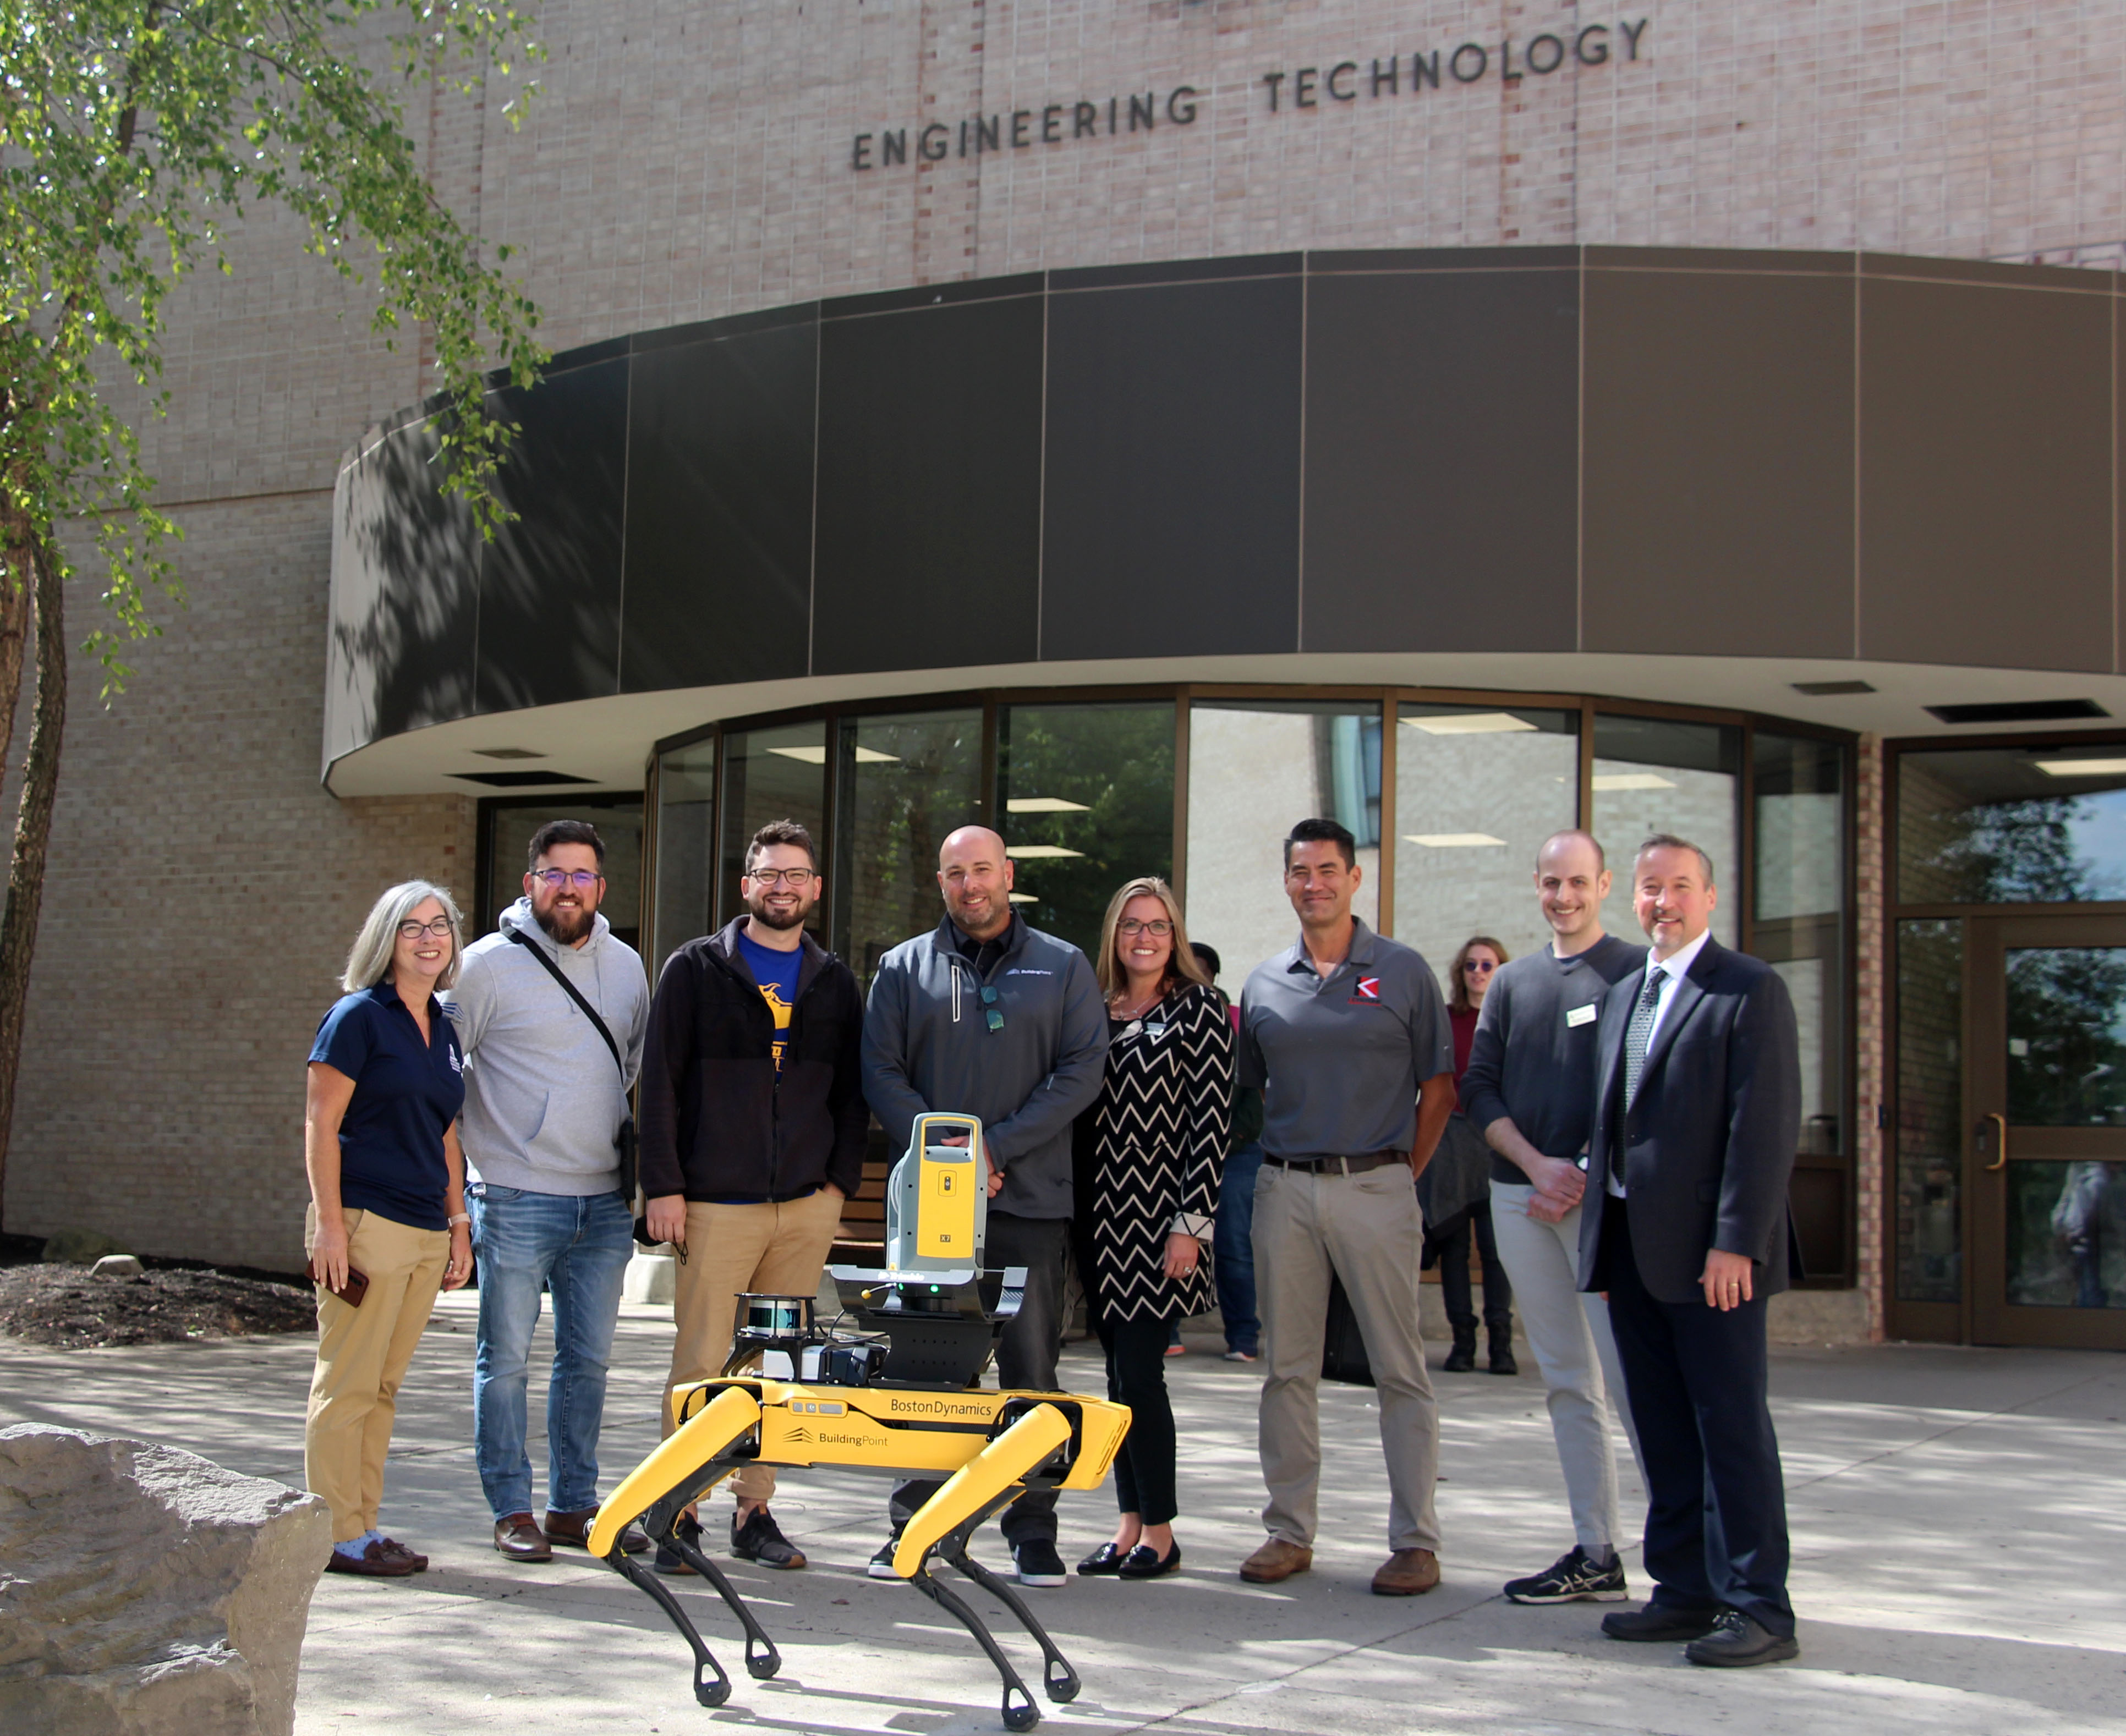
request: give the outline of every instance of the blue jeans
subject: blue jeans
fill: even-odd
[[[622,1282],[632,1248],[631,1217],[617,1192],[577,1198],[478,1183],[467,1189],[478,1260],[480,1309],[473,1397],[476,1461],[485,1495],[496,1517],[532,1510],[532,1473],[527,1451],[527,1363],[545,1289],[552,1295],[555,1347],[546,1405],[550,1454],[547,1508],[575,1513],[598,1505],[596,1453]]]
[[[1256,1354],[1259,1350],[1260,1323],[1258,1317],[1252,1238],[1255,1180],[1264,1158],[1259,1143],[1250,1142],[1231,1153],[1224,1168],[1213,1238],[1213,1274],[1228,1349]]]

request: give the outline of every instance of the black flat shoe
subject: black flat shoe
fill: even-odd
[[[1182,1560],[1182,1550],[1177,1540],[1169,1554],[1162,1559],[1147,1545],[1140,1544],[1132,1550],[1116,1572],[1118,1578],[1124,1579],[1143,1580],[1158,1578],[1178,1570]]]
[[[1698,1610],[1651,1602],[1637,1611],[1616,1611],[1603,1616],[1601,1631],[1613,1639],[1646,1643],[1690,1642],[1703,1639],[1720,1628],[1720,1610]]]
[[[1111,1540],[1103,1544],[1079,1563],[1076,1570],[1081,1577],[1113,1576],[1118,1573],[1125,1560],[1131,1552],[1123,1550]]]

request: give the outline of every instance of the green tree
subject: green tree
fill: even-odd
[[[373,280],[371,324],[391,342],[417,332],[432,356],[442,430],[442,488],[465,499],[489,535],[498,512],[490,489],[509,432],[489,410],[486,368],[527,386],[541,361],[535,309],[462,227],[429,183],[404,122],[404,93],[430,83],[463,94],[539,54],[523,13],[503,0],[0,0],[0,768],[8,765],[28,645],[35,644],[35,697],[0,928],[0,1182],[3,1181],[22,1028],[67,707],[64,586],[79,567],[102,583],[103,610],[87,647],[100,655],[106,704],[125,686],[126,643],[156,633],[151,600],[182,601],[168,545],[182,533],[155,505],[155,480],[142,469],[137,419],[164,412],[160,355],[168,299],[185,276],[204,267],[229,272],[224,237],[247,211],[277,207],[307,224],[309,252],[351,282]]]

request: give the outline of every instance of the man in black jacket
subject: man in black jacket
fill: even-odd
[[[1801,1092],[1796,1016],[1784,982],[1768,964],[1722,947],[1708,933],[1716,896],[1711,860],[1689,842],[1661,834],[1642,844],[1634,866],[1635,913],[1652,943],[1645,967],[1618,980],[1601,1005],[1590,1176],[1582,1205],[1580,1289],[1605,1291],[1649,1488],[1642,1561],[1656,1587],[1644,1610],[1606,1616],[1603,1630],[1616,1639],[1684,1642],[1693,1663],[1751,1666],[1798,1655],[1786,1582],[1788,1545],[1779,1449],[1767,1403],[1766,1305],[1790,1283],[1788,1182],[1801,1127]]]
[[[650,1234],[679,1250],[670,1385],[721,1374],[736,1326],[737,1297],[746,1291],[812,1295],[839,1226],[842,1202],[860,1183],[868,1117],[859,1069],[863,1004],[852,971],[803,931],[824,886],[810,835],[787,819],[762,827],[749,843],[739,889],[750,914],[675,951],[664,966],[653,1002],[640,1088],[638,1157]],[[768,1512],[776,1481],[772,1466],[750,1465],[733,1477],[732,1551],[741,1559],[788,1569],[806,1564]],[[690,1573],[677,1552],[660,1545],[656,1566],[664,1573]]]

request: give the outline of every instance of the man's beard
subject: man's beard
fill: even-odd
[[[596,916],[595,909],[579,905],[571,911],[565,911],[556,904],[543,911],[534,906],[535,918],[543,931],[559,945],[572,946],[591,933]]]
[[[766,927],[780,932],[800,927],[806,921],[818,901],[799,899],[787,910],[779,911],[771,908],[766,896],[746,901],[751,917]]]

